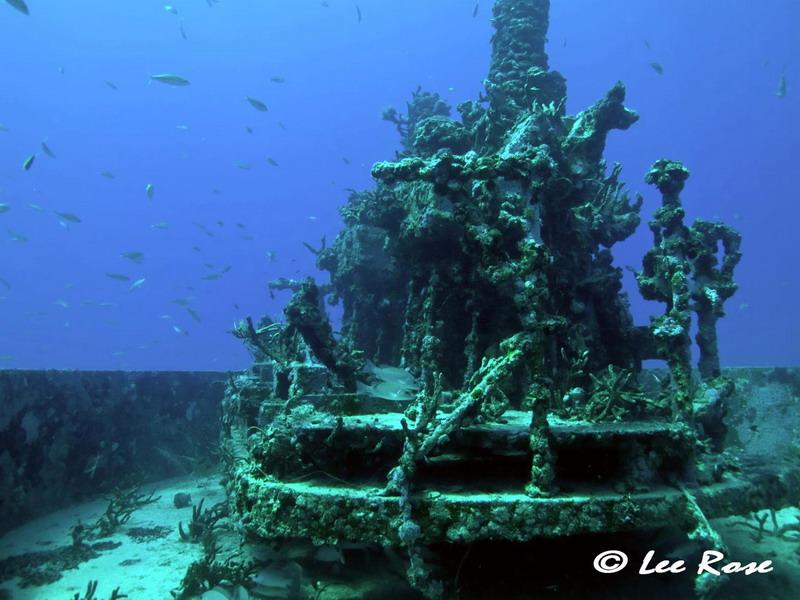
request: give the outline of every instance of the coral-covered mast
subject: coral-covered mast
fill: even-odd
[[[524,112],[528,111],[535,100],[541,104],[559,103],[566,93],[565,81],[559,73],[549,71],[548,56],[545,50],[549,25],[550,0],[498,0],[493,7],[493,22],[496,31],[492,40],[492,58],[488,76],[484,83],[489,103],[489,141],[496,145]]]

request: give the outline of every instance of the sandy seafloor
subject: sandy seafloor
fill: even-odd
[[[89,580],[99,580],[96,596],[101,599],[108,599],[116,586],[131,599],[156,600],[173,598],[169,591],[178,587],[189,564],[202,556],[202,545],[182,542],[177,529],[180,520],[185,524],[192,519],[192,507],[177,509],[173,503],[173,496],[179,492],[189,493],[194,504],[205,498],[204,506],[209,507],[225,498],[218,474],[204,478],[188,477],[173,479],[141,487],[144,494],[154,490],[159,500],[134,512],[129,522],[113,535],[100,541],[121,542],[120,546],[114,549],[101,551],[99,557],[82,564],[77,569],[64,571],[61,579],[46,586],[19,588],[17,580],[0,583],[0,589],[10,590],[12,600],[71,600],[77,591],[82,598]],[[70,530],[79,520],[87,525],[93,523],[105,510],[108,501],[102,498],[64,509],[27,523],[0,538],[0,559],[28,552],[35,552],[71,544]],[[172,531],[163,538],[138,542],[125,533],[132,527],[170,527]]]
[[[224,491],[219,481],[219,474],[202,477],[181,477],[142,487],[143,492],[154,490],[159,500],[133,513],[131,520],[113,535],[102,540],[122,543],[118,548],[101,551],[98,557],[82,564],[76,569],[64,571],[61,579],[45,586],[21,588],[17,579],[0,583],[0,599],[27,600],[71,600],[78,592],[82,598],[89,580],[98,580],[97,598],[106,599],[116,586],[131,599],[157,600],[173,598],[170,592],[178,587],[189,564],[202,556],[202,545],[182,542],[177,529],[178,521],[186,523],[192,518],[192,507],[176,509],[172,499],[177,492],[189,493],[194,504],[204,499],[206,508],[225,499]],[[774,572],[764,575],[733,575],[717,597],[722,598],[781,600],[800,597],[800,531],[779,537],[771,534],[774,526],[770,517],[765,520],[765,533],[761,536],[744,522],[755,526],[755,521],[741,517],[732,517],[711,522],[728,546],[731,559],[744,562],[771,559],[774,563]],[[61,510],[27,523],[0,538],[0,559],[15,555],[51,549],[71,544],[70,528],[78,522],[93,523],[102,513],[107,503],[104,498],[97,499]],[[165,537],[148,541],[137,541],[126,533],[135,527],[163,527],[171,529]],[[776,513],[778,526],[800,524],[800,508],[787,508]],[[619,598],[627,598],[621,588]],[[338,594],[330,594],[337,598],[348,597]]]

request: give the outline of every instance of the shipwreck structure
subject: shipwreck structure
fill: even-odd
[[[233,332],[247,344],[256,360],[252,370],[231,380],[225,397],[223,442],[231,507],[248,535],[261,540],[382,549],[396,563],[401,562],[410,586],[425,598],[482,597],[481,582],[464,567],[473,544],[495,541],[507,554],[536,540],[676,527],[708,548],[723,544],[707,519],[789,501],[796,496],[797,482],[779,469],[741,464],[725,450],[724,406],[733,384],[721,376],[715,326],[736,286],[732,275],[740,256],[740,235],[727,225],[702,221],[686,225],[680,195],[690,173],[679,161],[657,160],[646,176],[664,199],[649,225],[655,239],[636,277],[643,297],[663,303],[664,313],[643,326],[634,324],[612,249],[637,229],[643,199],[625,191],[619,164],[609,168],[602,158],[608,132],[633,126],[639,115],[625,106],[625,87],[619,82],[595,104],[575,115],[565,114],[566,79],[549,67],[545,47],[549,15],[549,0],[495,0],[491,66],[483,98],[458,105],[459,120],[437,94],[416,90],[405,112],[385,111],[403,138],[396,160],[373,165],[374,189],[352,193],[342,213],[346,225],[331,247],[317,249],[318,267],[330,273],[330,283],[282,280],[273,285],[295,290],[282,321],[241,321]],[[343,304],[341,331],[335,333],[325,311],[325,302]],[[659,358],[669,367],[658,377],[642,377],[642,361]],[[696,323],[699,370],[691,365],[691,323]],[[698,596],[709,594],[712,581],[700,577],[694,584]]]

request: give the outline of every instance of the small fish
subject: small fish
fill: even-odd
[[[179,31],[181,36],[183,40],[188,40],[188,37],[185,31],[184,26],[182,20],[179,24]]]
[[[268,112],[268,108],[266,104],[260,100],[256,98],[250,97],[249,96],[245,98],[250,104],[252,106],[256,109],[261,112]]]
[[[33,210],[37,212],[43,212],[44,208],[37,204],[33,203],[29,203],[28,206]]]
[[[356,3],[355,7],[357,15],[357,19],[360,24],[362,21],[362,13],[360,8]]]
[[[1,123],[0,124],[0,132],[7,132],[9,131],[8,127]]]
[[[104,80],[104,84],[111,89],[115,91],[118,91],[118,86],[113,83],[113,82],[106,80]]]
[[[128,251],[122,253],[121,256],[138,264],[144,261],[144,253],[137,251]]]
[[[113,179],[115,178],[114,174],[109,171],[105,170],[100,172],[100,175],[108,179]]]
[[[6,0],[7,3],[20,12],[26,15],[29,15],[29,10],[24,0]]]
[[[58,69],[59,74],[64,75],[65,71],[64,67],[63,66],[59,66]]]
[[[188,86],[192,83],[190,81],[184,78],[177,75],[168,73],[152,75],[151,74],[150,79],[167,85],[180,87],[184,86]]]
[[[76,215],[72,213],[53,211],[57,216],[65,221],[73,223],[81,223],[81,219]]]
[[[741,303],[739,306],[739,310],[743,310],[742,311],[749,309],[749,304],[747,303]]]
[[[64,309],[69,308],[69,304],[64,300],[59,299],[54,303]]]
[[[169,227],[167,222],[159,222],[150,226],[152,230],[153,229],[165,230]]]
[[[284,131],[287,131],[287,129],[285,125],[280,121],[277,123],[279,128]]]
[[[106,273],[106,276],[114,280],[121,281],[129,281],[130,279],[129,277],[123,274],[115,273]]]
[[[192,309],[187,307],[186,309],[187,311],[194,320],[201,323],[201,319],[198,313]]]
[[[246,126],[245,129],[246,132],[250,134],[252,134],[254,130],[253,129],[252,127]]]
[[[472,17],[474,18],[478,15],[479,9],[479,4],[477,1],[472,12]]]
[[[210,237],[214,237],[214,233],[209,230],[206,226],[200,223],[193,223],[196,227]]]
[[[220,273],[210,273],[210,274],[203,276],[201,279],[209,281],[215,281],[219,280],[224,276]]]
[[[0,361],[5,362],[11,362],[15,360],[15,356],[7,354],[2,354],[4,355],[0,355]]]
[[[10,206],[9,205],[4,203],[0,203],[0,214],[7,212],[10,210]]]
[[[238,222],[234,224],[236,227],[242,229],[246,228],[246,225],[242,223],[238,223]]]
[[[242,170],[251,170],[252,166],[250,163],[241,162],[237,162],[239,163],[236,163],[237,168],[241,169]]]
[[[21,243],[26,243],[29,239],[23,234],[9,229],[8,232],[10,239],[13,241]]]
[[[286,79],[282,76],[278,75],[274,75],[270,77],[270,81],[274,83],[281,84],[285,83]]]
[[[348,158],[344,157],[342,159],[345,165],[350,165],[350,160]]]
[[[239,236],[240,239],[246,241],[251,241],[255,238],[252,235],[246,234],[244,235]]]
[[[167,314],[163,314],[159,316],[160,319],[167,320],[172,320],[173,317],[171,315]]]
[[[784,98],[787,93],[787,83],[786,78],[784,74],[781,74],[779,81],[778,89],[775,95],[779,98]]]
[[[152,200],[154,196],[154,188],[153,184],[149,183],[145,186],[145,190],[148,200]]]
[[[267,161],[270,165],[274,167],[278,167],[279,165],[272,157],[268,157],[267,160]]]
[[[37,155],[33,154],[29,156],[28,156],[23,163],[23,169],[26,171],[30,170],[30,169],[33,164]]]
[[[169,302],[185,307],[189,305],[190,301],[190,299],[186,298],[179,298],[172,300]]]
[[[266,255],[266,257],[270,263],[275,263],[277,260],[277,256],[276,252],[272,251],[267,251],[265,257]]]
[[[46,141],[42,141],[41,143],[41,147],[44,153],[51,158],[56,158],[55,154],[52,150],[46,143]]]
[[[139,288],[143,286],[146,280],[145,278],[140,278],[132,283],[129,288],[129,292]]]
[[[649,41],[646,39],[644,39],[643,42],[646,48],[649,50],[651,49],[651,45]]]
[[[178,12],[177,10],[174,6],[170,5],[165,5],[164,8],[165,11],[170,13],[177,16]]]
[[[5,279],[1,277],[0,278],[0,284],[2,284],[7,290],[11,290],[12,287],[10,283]]]
[[[180,124],[176,126],[176,128],[182,131],[187,131],[190,129],[188,125],[182,124]]]
[[[188,332],[184,330],[180,327],[176,325],[171,326],[175,332],[176,333],[180,335],[188,335]]]
[[[654,62],[650,62],[649,65],[658,75],[663,75],[664,71],[663,67],[660,63]]]

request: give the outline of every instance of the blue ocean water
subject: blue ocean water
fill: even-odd
[[[10,207],[0,218],[0,368],[238,369],[249,363],[241,344],[226,332],[246,314],[279,316],[287,295],[268,296],[267,280],[316,274],[313,255],[303,246],[335,238],[347,189],[369,187],[372,162],[392,158],[399,142],[393,126],[380,118],[387,105],[402,108],[416,86],[440,93],[453,104],[477,97],[488,69],[491,3],[462,0],[327,0],[219,0],[176,0],[168,12],[162,2],[146,0],[28,0],[29,16],[0,1],[0,125],[0,202]],[[658,194],[642,182],[651,162],[665,156],[684,161],[693,173],[683,197],[689,218],[722,219],[742,231],[744,257],[736,273],[740,286],[720,324],[721,357],[725,365],[788,365],[800,363],[796,226],[799,220],[796,157],[800,130],[799,3],[789,0],[746,1],[564,0],[552,4],[549,52],[551,64],[568,78],[570,113],[586,108],[618,80],[627,83],[628,105],[643,117],[630,131],[612,133],[606,157],[624,163],[623,179],[645,196],[644,219],[658,206]],[[644,222],[635,236],[615,249],[617,265],[638,268],[652,238]],[[638,323],[663,310],[660,305],[642,302],[629,275],[626,280]],[[192,83],[178,88],[150,81],[149,74],[175,73]],[[140,251],[145,257],[137,264],[121,254]],[[265,102],[268,112],[256,110],[247,97]],[[786,78],[786,96],[778,96],[780,77]],[[128,282],[108,278],[108,273],[127,275]],[[37,155],[27,172],[22,162]],[[56,158],[43,153],[43,140]]]

